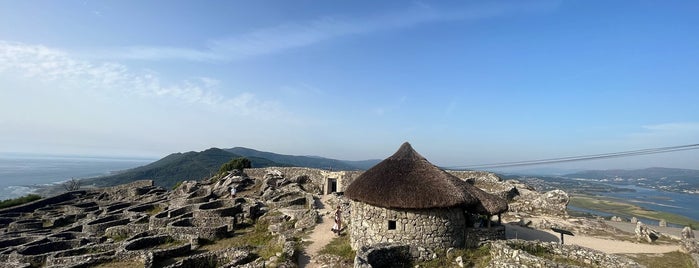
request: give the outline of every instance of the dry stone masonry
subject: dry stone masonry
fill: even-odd
[[[356,224],[351,224],[351,241],[353,248],[379,243],[389,243],[398,242],[432,248],[463,247],[466,227],[463,209],[453,208],[422,210],[400,210],[377,207],[358,202],[351,202],[352,211],[350,220]]]

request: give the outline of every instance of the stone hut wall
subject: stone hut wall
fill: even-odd
[[[470,248],[474,248],[479,247],[491,241],[498,240],[502,240],[506,239],[506,230],[504,224],[499,226],[488,227],[478,228],[467,228],[465,231],[465,247]]]
[[[356,250],[363,246],[368,246],[379,243],[396,243],[412,245],[418,245],[425,248],[438,248],[463,247],[465,243],[465,218],[463,210],[458,208],[437,208],[425,210],[407,210],[383,208],[373,206],[359,202],[351,201],[352,212],[350,218],[350,236],[352,248]],[[395,229],[389,231],[389,221],[395,221]]]

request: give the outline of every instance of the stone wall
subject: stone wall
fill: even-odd
[[[397,243],[411,245],[419,245],[426,248],[437,248],[464,247],[465,218],[463,210],[457,208],[420,210],[401,210],[376,207],[359,202],[351,201],[350,230],[351,247],[356,250],[363,246],[381,243]],[[389,221],[395,221],[395,229],[389,231]]]
[[[546,242],[515,240],[508,240],[506,241],[495,241],[491,243],[491,261],[488,267],[506,268],[525,267],[578,267],[582,266],[591,267],[644,267],[625,257],[605,253],[591,249],[574,245],[563,245],[553,242]],[[569,264],[564,264],[558,263],[552,260],[534,256],[528,252],[534,251],[542,254],[567,259]],[[581,265],[576,266],[572,263],[578,263]]]
[[[399,244],[381,243],[383,244],[377,244],[371,247],[361,247],[357,252],[354,262],[354,268],[390,267],[410,267],[412,259],[410,252],[410,246]]]
[[[350,183],[360,175],[364,171],[331,171],[313,168],[295,167],[269,167],[265,168],[255,168],[245,169],[244,171],[249,177],[262,180],[269,171],[276,170],[281,172],[284,178],[290,179],[302,176],[307,176],[311,182],[325,193],[325,189],[327,189],[326,180],[328,178],[335,178],[338,180],[337,189],[338,192],[343,192]]]
[[[506,239],[506,233],[505,226],[495,226],[488,228],[487,227],[481,228],[467,228],[465,231],[465,247],[474,248],[478,247],[491,241],[498,240],[502,240]]]

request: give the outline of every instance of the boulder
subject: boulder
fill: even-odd
[[[616,216],[612,216],[610,220],[610,221],[617,222],[621,222],[624,220],[620,217]]]
[[[297,220],[294,227],[296,228],[300,228],[305,229],[310,228],[316,225],[318,221],[319,217],[317,210],[313,209],[309,210],[297,219]]]
[[[635,235],[637,240],[640,241],[644,240],[650,243],[651,243],[658,239],[659,235],[656,231],[649,228],[643,223],[639,221],[638,220],[635,230]]]
[[[691,239],[695,238],[694,232],[693,231],[689,226],[685,226],[681,231],[680,235],[681,239]]]
[[[683,239],[680,244],[680,251],[684,253],[693,254],[699,254],[699,244],[696,240],[692,239]]]

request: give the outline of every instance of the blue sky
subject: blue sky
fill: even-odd
[[[352,160],[387,157],[405,140],[434,163],[445,166],[477,164],[603,153],[699,143],[699,34],[699,2],[684,1],[370,1],[29,1],[0,1],[0,152],[160,157],[173,152],[241,146],[287,154],[315,155]],[[566,164],[571,168],[624,168],[658,166],[699,168],[698,151]]]

